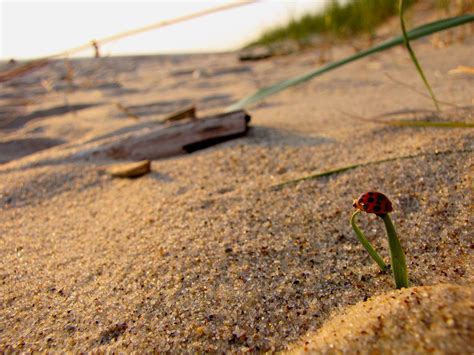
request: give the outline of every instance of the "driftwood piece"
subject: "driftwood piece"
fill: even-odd
[[[272,51],[267,47],[263,46],[257,46],[259,47],[255,47],[243,50],[238,55],[240,61],[254,61],[266,59],[272,57],[273,55]]]
[[[142,161],[129,163],[115,164],[111,166],[107,167],[106,172],[110,175],[114,177],[127,178],[134,178],[139,177],[148,173],[151,171],[151,162],[148,160],[144,160]]]
[[[250,116],[242,110],[192,120],[175,122],[156,127],[150,127],[122,135],[97,147],[80,152],[80,156],[106,157],[117,159],[142,160],[150,160],[168,157],[198,150],[220,142],[240,136],[247,132]]]

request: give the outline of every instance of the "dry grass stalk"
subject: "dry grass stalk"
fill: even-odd
[[[51,62],[47,59],[40,59],[38,60],[30,61],[15,68],[4,72],[0,72],[0,83],[8,81],[39,69],[44,67]]]
[[[132,112],[131,111],[130,109],[120,103],[116,103],[116,105],[117,109],[124,113],[130,118],[134,119],[135,120],[139,120],[140,118],[140,117]]]

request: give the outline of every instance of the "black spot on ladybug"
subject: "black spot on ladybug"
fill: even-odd
[[[377,212],[381,211],[380,210],[380,206],[378,205],[377,205],[374,207],[374,211]]]
[[[373,197],[369,197],[368,200],[369,203],[373,203],[374,202],[374,198]]]
[[[368,205],[364,205],[362,206],[364,210],[367,210],[368,209]]]
[[[378,195],[377,198],[378,201],[380,201],[384,200],[384,196],[382,195]]]

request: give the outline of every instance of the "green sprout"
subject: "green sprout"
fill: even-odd
[[[408,274],[404,252],[389,214],[393,209],[390,201],[384,194],[377,192],[368,192],[363,194],[354,202],[353,206],[358,209],[353,214],[351,218],[351,225],[359,240],[370,255],[379,266],[384,273],[388,268],[381,257],[375,250],[365,236],[356,223],[356,218],[361,211],[368,213],[373,213],[383,219],[387,233],[391,260],[391,265],[394,278],[397,289],[408,287]]]

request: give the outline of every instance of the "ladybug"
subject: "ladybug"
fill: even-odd
[[[383,217],[387,213],[393,211],[392,205],[389,199],[383,194],[379,192],[368,192],[361,194],[355,201],[354,199],[353,207],[368,213],[373,213],[378,216]]]

